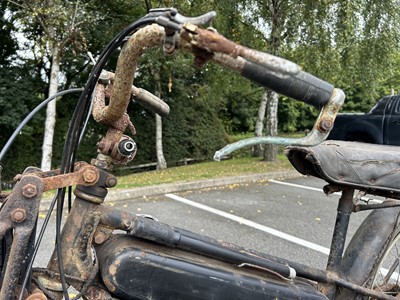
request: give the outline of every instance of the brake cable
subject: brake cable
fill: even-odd
[[[126,28],[111,41],[102,52],[91,73],[75,109],[67,135],[62,156],[61,167],[61,175],[71,171],[74,163],[76,154],[79,147],[80,137],[83,130],[83,124],[87,114],[90,114],[90,101],[97,81],[103,68],[116,48],[117,48],[124,42],[124,38],[139,28],[155,22],[156,17],[145,17],[133,23]],[[61,283],[63,287],[63,293],[66,300],[70,300],[67,289],[67,285],[63,268],[63,263],[61,249],[61,225],[63,205],[63,201],[65,193],[65,188],[58,190],[56,197],[52,200],[57,202],[56,219],[56,249]]]
[[[82,93],[75,108],[68,130],[62,154],[60,173],[64,174],[72,171],[77,151],[81,141],[91,109],[92,96],[98,79],[103,68],[108,61],[112,54],[126,39],[131,33],[146,25],[154,23],[162,23],[161,17],[166,17],[169,15],[178,16],[176,11],[167,9],[160,11],[152,11],[146,16],[138,20],[131,24],[119,33],[104,49],[100,55],[98,60],[94,66]],[[68,289],[66,280],[66,276],[63,269],[63,262],[61,250],[61,226],[63,206],[63,202],[65,195],[65,188],[60,188],[57,192],[50,204],[49,212],[46,217],[45,222],[40,232],[39,239],[35,246],[32,258],[27,269],[19,297],[19,300],[22,300],[23,294],[22,292],[27,285],[32,269],[33,261],[38,251],[39,245],[42,239],[50,217],[56,203],[57,206],[56,213],[56,246],[57,258],[60,274],[60,279],[63,289],[64,299],[69,300]],[[177,23],[172,29],[177,29],[180,27]],[[71,200],[71,193],[69,193],[69,203]],[[215,17],[211,15],[207,17]]]
[[[89,77],[84,89],[80,89],[81,95],[75,108],[67,134],[62,154],[61,167],[61,175],[71,171],[75,159],[76,153],[79,147],[87,118],[90,113],[90,104],[95,85],[102,70],[112,54],[124,41],[124,38],[141,27],[155,22],[156,16],[149,17],[145,16],[131,24],[123,30],[104,48]],[[56,217],[56,247],[58,263],[60,274],[60,278],[63,289],[64,299],[70,300],[67,289],[66,277],[62,268],[63,264],[61,250],[61,226],[63,205],[63,201],[65,193],[65,187],[58,190],[55,196],[49,206],[49,210],[47,214],[35,245],[32,257],[28,265],[22,285],[21,292],[18,299],[22,300],[24,296],[22,292],[27,286],[33,266],[33,262],[38,252],[39,246],[43,238],[46,227],[47,228],[50,217],[55,205],[57,204]],[[50,101],[58,97],[66,94],[68,92],[63,91],[45,100],[35,112],[44,106]],[[7,148],[2,150],[0,158],[4,156],[9,146],[7,144]],[[32,118],[33,114],[29,114],[29,119],[24,124]],[[68,90],[69,93],[73,90]],[[76,92],[75,88],[73,91]]]
[[[12,135],[11,135],[2,149],[0,153],[0,161],[2,161],[4,157],[13,143],[18,134],[20,133],[23,128],[33,117],[36,113],[50,102],[54,100],[59,97],[72,93],[79,92],[81,92],[85,89],[81,88],[72,88],[74,89],[70,89],[59,92],[52,96],[44,100],[31,111],[24,119],[14,131]]]

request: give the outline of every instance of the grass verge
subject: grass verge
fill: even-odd
[[[170,168],[163,170],[155,170],[118,177],[118,184],[116,188],[128,188],[180,182],[209,179],[222,177],[244,175],[255,174],[288,170],[292,169],[292,168],[286,157],[281,153],[279,153],[277,162],[269,162],[261,161],[260,158],[248,157],[243,157],[235,158],[219,162],[205,162]]]

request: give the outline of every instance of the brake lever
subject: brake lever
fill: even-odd
[[[172,18],[178,23],[181,24],[190,23],[194,25],[200,26],[204,26],[208,24],[213,21],[216,16],[217,15],[215,11],[211,11],[196,17],[186,17],[178,13]]]
[[[150,10],[148,16],[156,17],[156,22],[162,26],[176,30],[179,30],[183,24],[188,23],[199,26],[204,26],[208,24],[213,21],[216,16],[216,11],[211,11],[199,16],[195,17],[186,17],[178,13],[175,8],[157,8]]]

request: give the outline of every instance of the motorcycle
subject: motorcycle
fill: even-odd
[[[397,251],[399,239],[400,191],[398,184],[398,163],[396,147],[334,141],[323,142],[331,130],[336,115],[344,100],[344,93],[330,84],[303,71],[293,62],[239,45],[227,39],[212,29],[200,28],[215,17],[214,11],[195,18],[183,17],[174,8],[155,9],[119,33],[105,48],[95,65],[84,89],[76,89],[62,92],[46,100],[42,106],[62,94],[76,92],[81,93],[68,130],[60,169],[44,172],[36,167],[29,167],[15,178],[16,184],[10,194],[1,194],[3,203],[0,212],[0,261],[1,277],[0,300],[70,299],[69,292],[73,288],[78,294],[73,299],[337,299],[399,299],[400,260]],[[168,56],[179,49],[194,54],[198,68],[210,61],[236,72],[244,77],[287,96],[314,106],[321,110],[313,128],[307,136],[297,139],[274,137],[253,138],[232,144],[216,152],[216,160],[242,147],[263,143],[290,145],[285,151],[292,164],[300,173],[324,179],[328,183],[323,189],[326,194],[341,192],[326,271],[299,263],[245,248],[165,224],[150,216],[132,214],[103,205],[109,189],[117,184],[117,178],[109,172],[114,164],[126,164],[134,159],[137,149],[134,140],[123,133],[128,129],[135,132],[126,110],[131,98],[160,115],[168,114],[169,106],[150,92],[132,85],[138,60],[146,50],[161,45]],[[97,145],[97,155],[90,163],[74,161],[89,113],[98,122],[108,126],[108,131]],[[52,210],[56,210],[56,241],[55,248],[46,268],[34,268],[33,264]],[[346,233],[351,214],[363,210],[373,210],[357,231],[345,250]],[[57,190],[42,227],[36,235],[39,207],[43,193],[50,190]],[[76,186],[74,200],[64,223],[62,219],[66,187]],[[115,49],[122,46],[114,74],[103,69]],[[368,203],[362,199],[367,193],[387,198],[381,203]],[[8,142],[0,154],[0,160],[9,146]]]

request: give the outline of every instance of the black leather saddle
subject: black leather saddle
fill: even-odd
[[[300,173],[321,178],[331,184],[347,186],[373,194],[400,199],[400,147],[353,142],[335,141],[326,141],[319,145],[311,147],[297,146],[291,146],[286,148],[285,153],[292,164]]]

